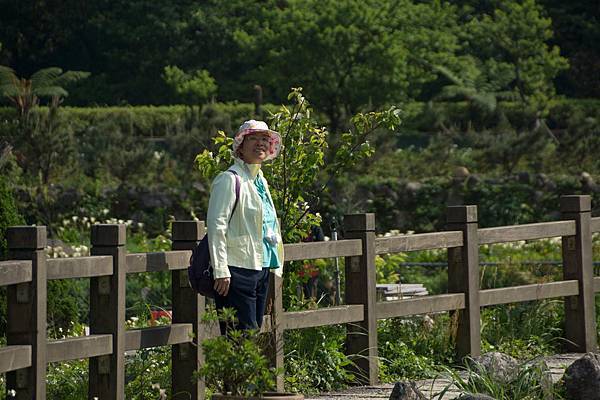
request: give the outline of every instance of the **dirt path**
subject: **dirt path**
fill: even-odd
[[[318,395],[306,396],[306,400],[338,400],[349,399],[356,400],[360,399],[369,400],[373,400],[388,399],[394,386],[393,382],[374,386],[354,387],[340,392],[324,393]],[[448,379],[439,378],[434,380],[433,379],[420,381],[416,382],[417,386],[428,399],[434,400],[450,400],[458,396],[459,392],[450,389],[441,399],[436,395],[443,391],[450,383]],[[584,355],[580,353],[568,353],[545,357],[544,359],[551,370],[553,381],[556,382],[561,378],[566,368],[574,361]]]

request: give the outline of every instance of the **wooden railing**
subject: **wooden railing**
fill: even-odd
[[[567,350],[583,352],[597,349],[594,297],[600,290],[600,277],[594,277],[592,267],[592,232],[600,232],[600,218],[591,218],[590,196],[565,196],[560,199],[563,221],[478,229],[476,206],[456,206],[447,208],[448,231],[376,238],[374,214],[347,215],[344,220],[345,241],[285,244],[286,261],[339,257],[345,257],[345,305],[307,311],[284,311],[282,304],[282,281],[273,275],[270,288],[273,300],[270,315],[265,316],[263,330],[272,332],[274,347],[272,364],[283,367],[283,334],[284,330],[347,323],[346,351],[355,358],[355,367],[362,383],[373,384],[377,381],[377,319],[446,311],[457,312],[457,356],[480,354],[480,308],[486,306],[559,297],[565,297],[565,330]],[[200,323],[205,307],[204,299],[189,288],[186,269],[191,251],[204,234],[204,223],[195,221],[177,221],[172,226],[173,251],[127,255],[125,248],[125,225],[94,225],[91,232],[92,256],[67,259],[47,259],[44,250],[46,243],[46,229],[42,226],[10,227],[7,234],[11,261],[0,262],[0,286],[7,286],[7,346],[0,348],[0,373],[7,374],[7,389],[17,390],[17,399],[44,399],[47,363],[89,358],[89,399],[124,399],[125,371],[125,351],[168,345],[172,347],[172,391],[194,399],[203,398],[204,389],[202,381],[192,381],[191,377],[203,359],[198,342],[217,333]],[[563,281],[484,290],[479,289],[479,245],[537,239],[562,236]],[[394,301],[376,302],[375,255],[443,248],[448,250],[449,293]],[[90,278],[90,335],[49,341],[46,335],[46,291],[48,279]],[[172,325],[132,330],[125,328],[125,283],[127,274],[172,271]],[[280,375],[276,384],[282,389],[284,378]]]

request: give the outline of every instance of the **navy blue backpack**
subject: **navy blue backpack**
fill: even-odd
[[[205,235],[193,251],[190,260],[190,264],[188,268],[188,276],[191,287],[197,292],[203,296],[213,298],[215,298],[213,269],[211,265],[210,254],[208,243],[208,235]],[[236,172],[232,170],[227,170],[235,176],[236,183],[235,190],[236,198],[229,221],[230,220],[237,206],[240,192],[240,179]]]

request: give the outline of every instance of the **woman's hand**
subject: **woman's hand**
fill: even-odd
[[[229,290],[230,282],[230,278],[217,278],[216,280],[215,278],[214,288],[217,293],[221,296],[227,296]]]

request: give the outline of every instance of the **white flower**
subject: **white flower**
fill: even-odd
[[[78,218],[78,216],[72,216],[72,218],[73,222],[77,222]]]
[[[11,397],[16,397],[16,390],[12,389],[11,389],[7,391],[8,396]]]
[[[105,215],[107,215],[109,212],[109,210],[105,208],[102,210],[102,214]]]

